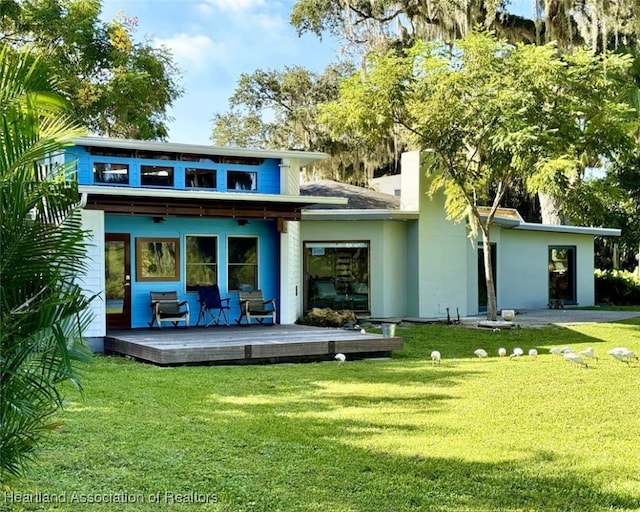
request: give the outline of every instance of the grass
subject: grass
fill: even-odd
[[[165,369],[112,357],[98,357],[84,369],[85,398],[70,391],[67,409],[60,415],[65,427],[47,440],[39,463],[26,478],[10,483],[12,493],[0,493],[0,510],[78,511],[88,507],[79,501],[110,501],[92,505],[90,510],[335,511],[570,511],[640,510],[640,479],[638,395],[640,365],[627,366],[606,356],[607,349],[622,344],[640,353],[640,319],[616,323],[491,332],[442,325],[399,327],[396,333],[404,337],[406,348],[390,360],[240,367],[182,367]],[[548,353],[548,348],[567,344],[578,350],[593,345],[601,359],[585,370]],[[511,360],[495,356],[498,347],[538,348],[540,357]],[[442,365],[433,367],[428,354],[435,348],[443,353]],[[473,357],[473,349],[483,347],[493,356],[484,361]],[[41,503],[16,503],[31,498]]]

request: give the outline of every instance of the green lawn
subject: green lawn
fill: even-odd
[[[499,333],[442,325],[397,328],[407,347],[390,360],[267,366],[159,368],[119,358],[98,357],[84,369],[85,398],[71,391],[61,430],[49,438],[39,465],[24,479],[12,482],[13,495],[0,492],[0,510],[86,510],[81,500],[106,500],[112,503],[91,506],[89,510],[350,511],[579,511],[640,510],[640,418],[638,414],[640,364],[629,367],[605,355],[612,346],[626,345],[640,354],[640,319],[617,323],[563,328],[516,329]],[[593,345],[601,359],[585,370],[548,353],[550,346],[571,345],[576,351]],[[499,347],[538,348],[539,357],[512,360],[495,356]],[[60,501],[53,504],[16,504],[18,498]],[[432,366],[429,355],[434,348],[442,351],[442,365]],[[493,357],[479,361],[472,352],[484,347]],[[207,502],[181,504],[179,500]],[[132,504],[114,503],[127,498]]]

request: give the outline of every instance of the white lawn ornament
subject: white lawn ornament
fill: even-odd
[[[498,349],[498,354],[501,358],[502,357],[506,356],[507,352],[505,348],[502,347]]]
[[[513,349],[513,353],[510,355],[510,359],[517,358],[523,355],[524,353],[522,349],[518,347],[517,347]]]
[[[334,358],[334,359],[338,361],[339,364],[341,364],[345,362],[346,361],[346,357],[345,354],[341,353],[337,353]]]
[[[580,355],[573,352],[568,352],[563,355],[563,358],[579,366],[583,366],[588,369],[588,365]]]
[[[488,353],[483,349],[478,349],[474,351],[474,354],[479,358],[486,358],[488,357]]]
[[[535,348],[533,348],[529,350],[528,353],[531,358],[537,358],[538,352]]]
[[[436,364],[440,365],[441,359],[441,353],[438,351],[435,350],[431,352],[431,355],[432,365]]]

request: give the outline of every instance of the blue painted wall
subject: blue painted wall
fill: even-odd
[[[249,220],[245,226],[240,226],[232,219],[202,218],[167,218],[161,223],[154,223],[151,217],[115,215],[105,215],[105,233],[129,233],[131,237],[131,268],[132,328],[147,327],[151,318],[150,291],[177,291],[180,300],[189,300],[191,325],[195,325],[199,313],[198,293],[186,293],[185,276],[185,235],[216,235],[218,239],[218,282],[222,297],[230,297],[231,315],[232,323],[239,315],[237,294],[228,292],[227,263],[227,237],[232,236],[254,236],[258,238],[258,277],[259,287],[267,299],[275,298],[279,307],[279,234],[274,221]],[[136,237],[167,237],[180,239],[180,281],[152,282],[136,280]]]
[[[201,162],[192,162],[169,160],[158,160],[121,157],[99,156],[90,155],[85,147],[75,146],[67,150],[67,160],[77,160],[78,183],[82,185],[100,185],[135,188],[140,187],[140,165],[158,165],[174,167],[174,188],[184,190],[185,186],[185,167],[195,167],[205,169],[215,169],[217,173],[217,187],[211,190],[227,192],[227,171],[257,171],[257,193],[274,194],[280,193],[280,171],[278,159],[267,159],[260,165],[255,165]],[[98,183],[94,183],[93,176],[93,162],[106,163],[124,163],[129,164],[129,185],[118,185]],[[200,189],[190,188],[187,190],[202,190]],[[248,194],[253,192],[241,191]]]

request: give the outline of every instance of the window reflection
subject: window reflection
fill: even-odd
[[[370,290],[369,275],[369,242],[353,242],[349,243],[333,242],[306,242],[305,246],[306,284],[306,309],[317,307],[339,309],[352,309],[356,311],[366,311],[370,310],[369,301]]]
[[[119,184],[129,184],[129,165],[122,163],[101,163],[97,162],[93,164],[93,177],[94,183]]]
[[[203,286],[217,284],[217,238],[213,236],[186,236],[186,291],[191,292],[197,291],[198,286]]]
[[[185,173],[185,183],[187,188],[208,188],[213,189],[217,187],[217,181],[216,170],[212,169],[186,168]]]
[[[238,290],[240,285],[251,285],[254,289],[258,289],[258,239],[254,237],[228,237],[228,290]]]
[[[576,297],[575,255],[576,247],[549,247],[549,259],[548,263],[549,279],[549,298],[552,300],[561,300],[568,303],[576,303]]]
[[[227,190],[257,191],[257,172],[251,171],[227,171]]]
[[[174,168],[169,166],[141,165],[141,186],[153,186],[174,187]]]

